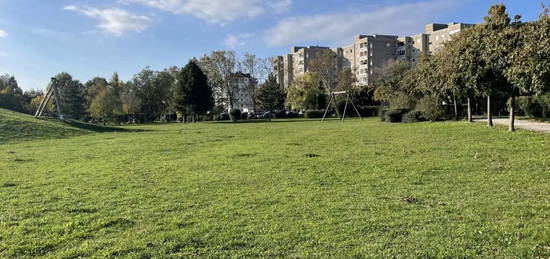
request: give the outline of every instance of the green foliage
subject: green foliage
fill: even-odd
[[[208,84],[208,79],[199,66],[194,61],[190,61],[177,75],[176,85],[174,93],[173,101],[175,105],[175,109],[182,114],[187,115],[203,114],[210,110],[214,107],[214,102],[211,89]]]
[[[294,79],[292,86],[287,90],[287,104],[293,109],[307,110],[312,109],[324,109],[327,101],[327,95],[326,91],[322,88],[321,89],[320,80],[316,74],[310,73],[306,73]]]
[[[122,104],[120,98],[117,94],[115,88],[107,87],[97,92],[95,96],[90,105],[89,111],[92,118],[103,120],[104,124],[108,121],[114,121],[116,117],[122,113]]]
[[[13,76],[5,75],[0,75],[0,108],[5,109],[10,109],[8,110],[23,112],[25,109],[23,99],[23,93],[16,80]]]
[[[442,106],[441,101],[439,98],[432,96],[425,96],[419,100],[415,108],[416,111],[422,112],[422,113],[427,120],[433,121],[437,121],[443,119],[445,115],[445,112]]]
[[[70,74],[66,73],[61,73],[55,76],[55,78],[57,81],[57,89],[58,89],[61,102],[62,112],[64,116],[69,118],[76,119],[81,119],[85,117],[86,113],[86,109],[85,105],[86,101],[84,94],[84,87],[78,80],[74,80]]]
[[[130,126],[147,132],[89,134],[77,137],[16,142],[0,146],[0,238],[0,258],[27,258],[130,257],[134,258],[239,257],[295,257],[444,258],[448,257],[523,258],[548,258],[547,245],[550,241],[547,225],[549,214],[548,136],[524,131],[511,135],[501,129],[489,130],[481,125],[452,122],[421,124],[387,124],[368,119],[342,122],[290,121],[279,120],[275,123],[203,123],[196,125],[175,124]]]
[[[160,114],[166,110],[171,101],[169,95],[174,79],[167,71],[160,72],[154,71],[148,68],[147,67],[133,77],[132,82],[133,89],[132,92],[139,98],[140,112],[143,114],[146,121],[152,121],[160,116]]]
[[[403,123],[412,123],[425,121],[427,120],[423,112],[415,110],[407,112],[403,115],[402,120]]]
[[[267,111],[281,110],[284,109],[285,97],[284,91],[277,82],[275,77],[272,73],[267,79],[265,83],[260,86],[258,90],[256,99],[260,110]]]

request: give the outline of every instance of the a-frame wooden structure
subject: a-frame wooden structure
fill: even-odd
[[[58,118],[62,120],[64,119],[62,112],[60,96],[57,88],[57,84],[58,82],[56,78],[53,78],[48,86],[46,94],[40,104],[36,112],[34,117],[38,118],[42,116],[44,111],[48,104],[51,100],[52,96],[55,98],[56,106],[57,110]]]
[[[324,121],[332,103],[334,103],[334,107],[339,120],[340,118],[342,122],[344,121],[348,105],[349,104],[351,104],[357,114],[362,121],[362,118],[358,110],[354,104],[349,91],[340,91],[338,92],[331,92],[329,101],[324,113],[322,120],[323,121]],[[344,109],[342,116],[340,116],[337,105],[336,97],[340,95],[345,95],[346,97],[346,101]]]

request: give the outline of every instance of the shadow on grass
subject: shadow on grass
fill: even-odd
[[[231,121],[215,121],[211,123],[216,124],[237,124],[256,123],[283,123],[304,122],[310,122],[321,121],[321,119],[276,119],[270,120],[272,121],[265,119],[261,120],[240,120],[235,122]]]
[[[102,133],[111,132],[143,132],[147,130],[141,129],[130,129],[119,127],[106,126],[88,123],[82,122],[83,121],[71,120],[62,121],[63,123],[73,127],[85,130]]]
[[[60,120],[53,118],[47,118],[43,117],[38,119],[43,120],[61,123],[71,127],[88,131],[101,133],[116,132],[143,132],[149,130],[139,129],[131,129],[119,127],[106,126],[90,123],[85,122],[77,120]]]

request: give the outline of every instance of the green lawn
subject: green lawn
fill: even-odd
[[[198,256],[217,257],[238,256],[261,257],[444,257],[550,257],[550,136],[522,131],[510,134],[503,129],[488,129],[484,125],[455,122],[404,124],[388,124],[369,119],[340,122],[299,121],[275,121],[271,123],[214,123],[154,125],[131,127],[142,132],[87,133],[80,136],[45,138],[29,141],[19,138],[0,142],[0,258],[41,256],[54,258],[95,257],[116,257],[157,258]]]

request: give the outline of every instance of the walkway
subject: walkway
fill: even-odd
[[[522,129],[526,130],[539,132],[546,133],[550,134],[550,123],[538,122],[531,121],[525,120],[517,120],[516,119],[515,124],[516,129]],[[501,125],[508,126],[509,124],[509,119],[505,118],[493,118],[493,123],[496,125]],[[482,122],[487,123],[487,118],[482,118],[484,119],[476,119],[473,121],[478,122]]]

